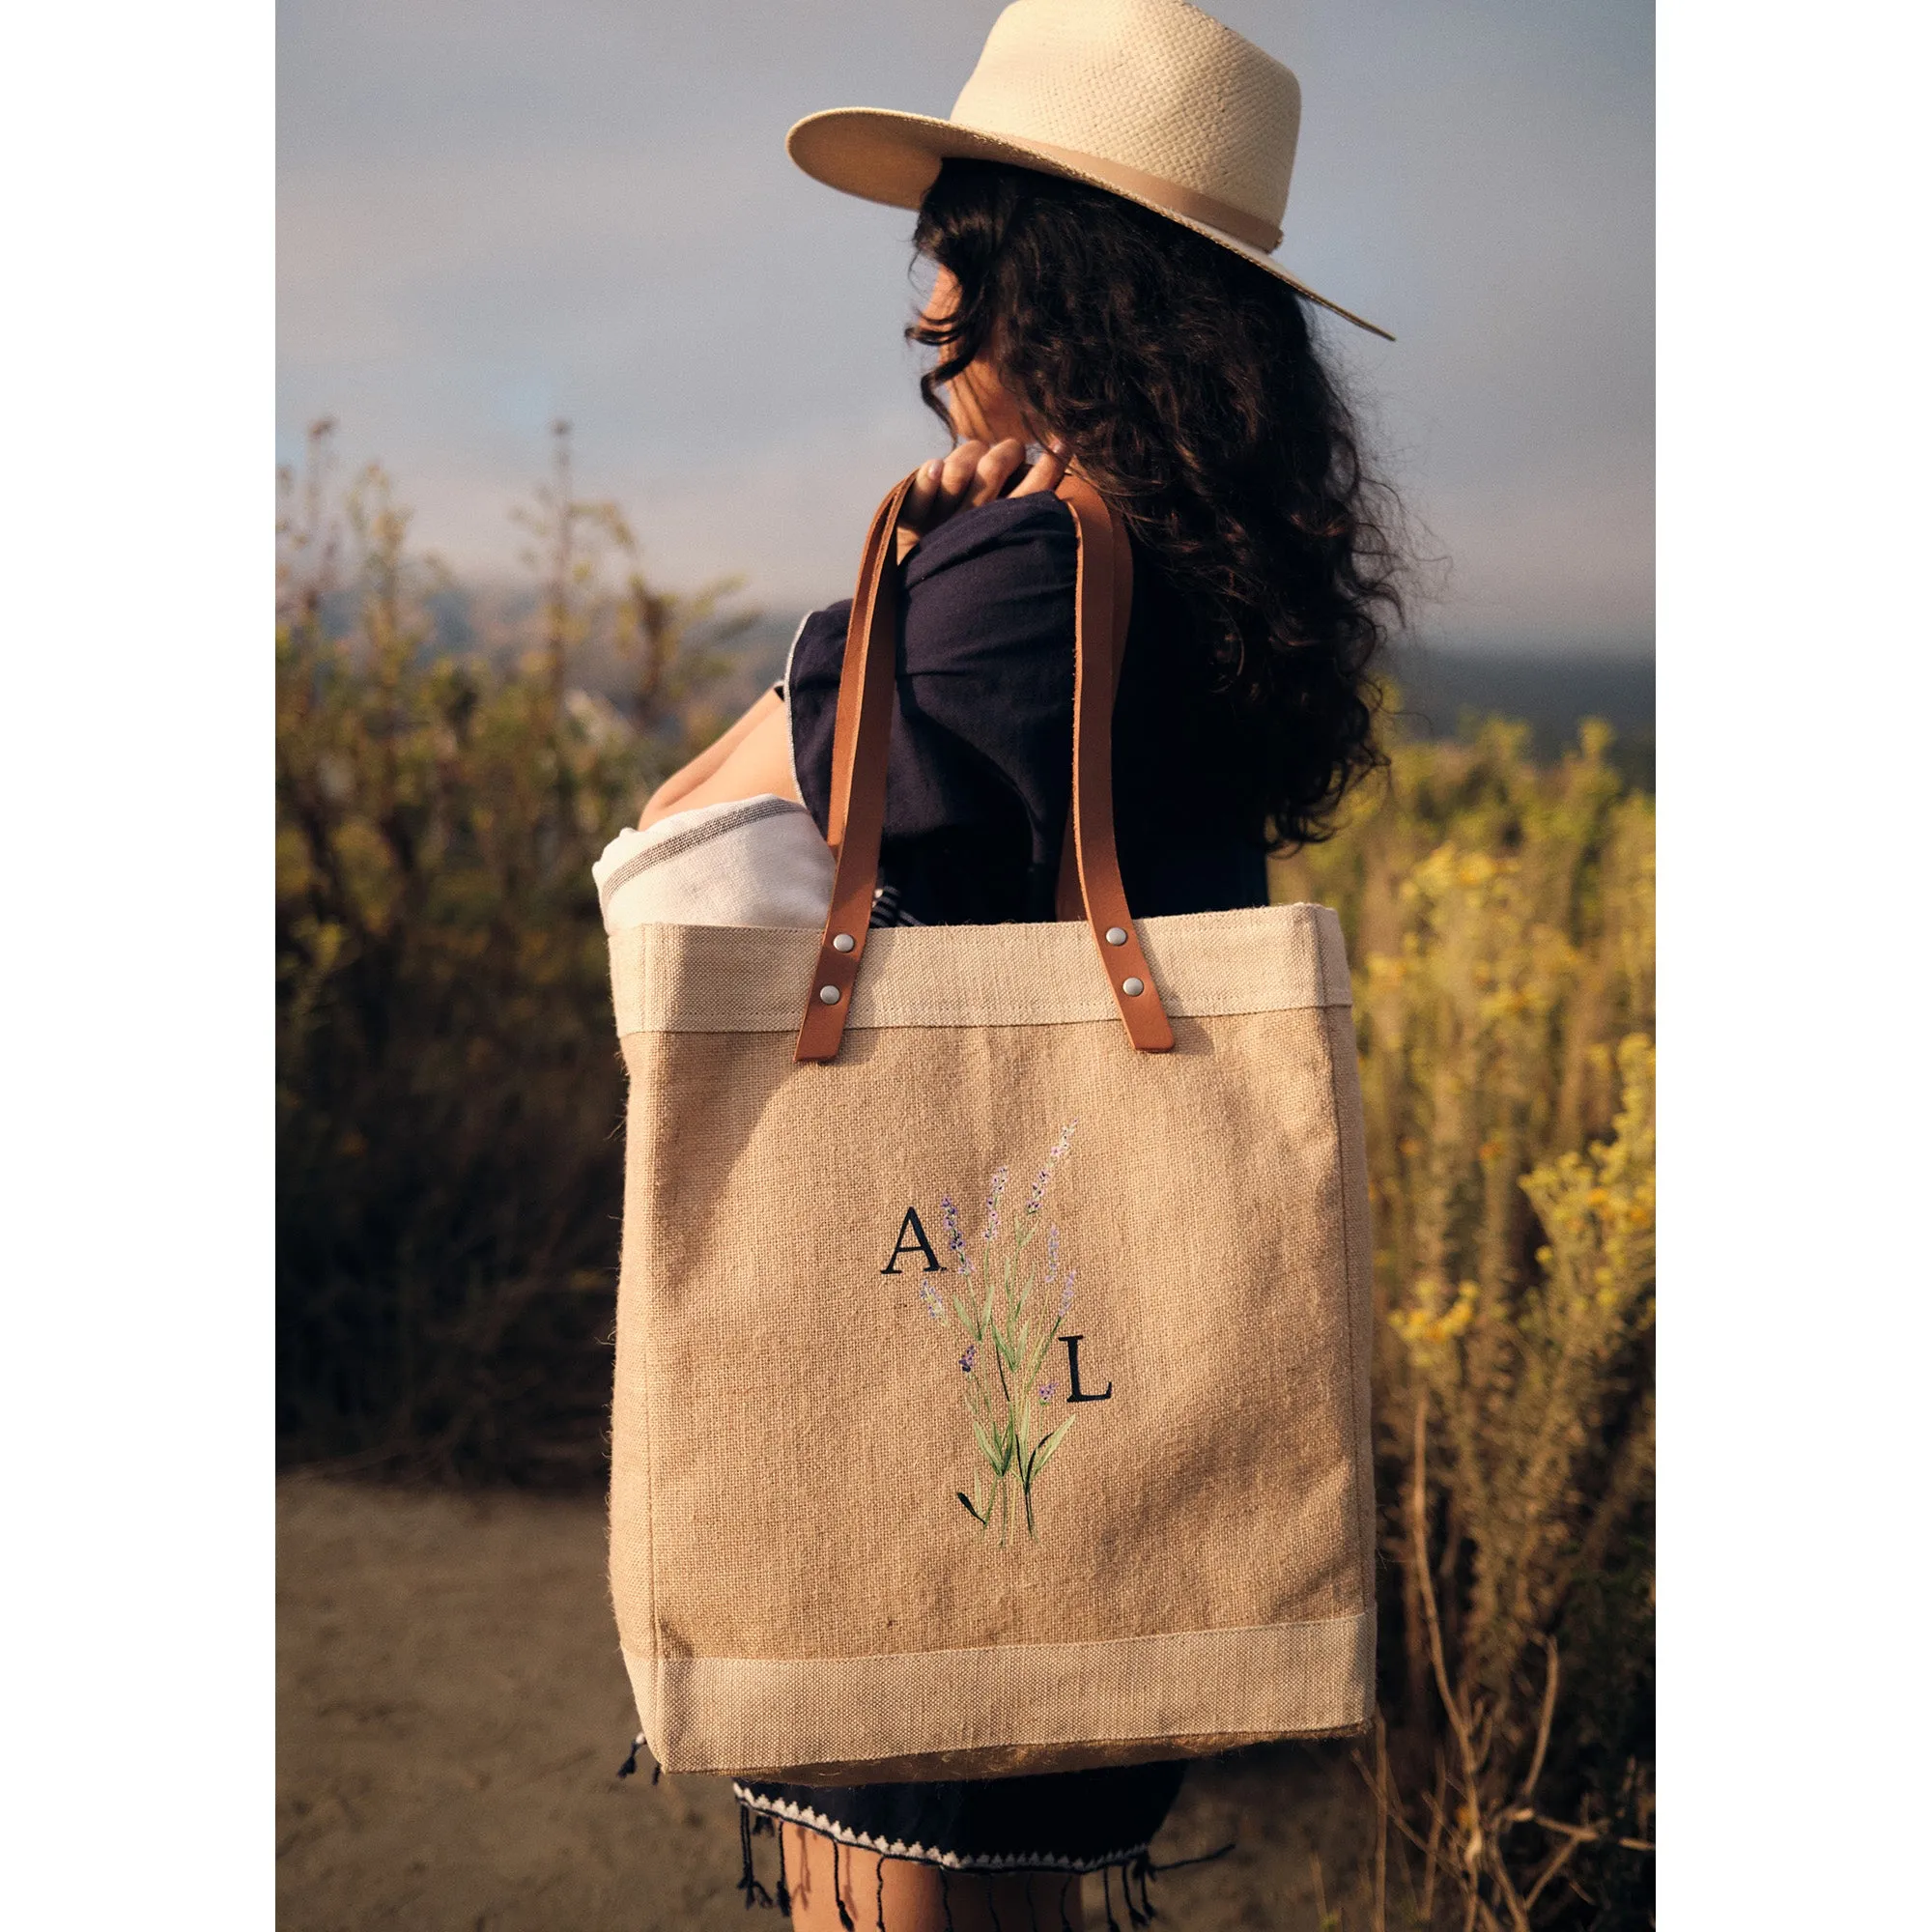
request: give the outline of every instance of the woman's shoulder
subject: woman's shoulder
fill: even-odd
[[[1070,513],[1058,497],[1041,492],[963,510],[917,543],[906,564],[904,630],[907,668],[914,677],[1038,657],[1062,645],[1070,663],[1076,548]],[[794,642],[790,669],[792,684],[837,679],[852,603],[848,598],[808,614]]]
[[[1045,675],[1051,688],[1071,674],[1076,548],[1070,514],[1057,497],[1043,493],[999,500],[958,513],[921,541],[907,559],[904,628],[906,668],[910,674],[984,672],[1006,685],[1016,672]]]
[[[1071,515],[1064,501],[1050,491],[1001,499],[958,512],[918,543],[908,560],[906,574],[908,596],[922,586],[944,581],[995,574],[1072,583],[1075,545]]]

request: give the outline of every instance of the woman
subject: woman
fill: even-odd
[[[909,560],[875,924],[1052,919],[1069,798],[1075,547],[1071,517],[1053,490],[1070,463],[1121,512],[1133,544],[1134,594],[1115,723],[1116,830],[1127,899],[1141,916],[1265,904],[1267,851],[1321,837],[1347,788],[1376,764],[1371,667],[1398,606],[1391,505],[1363,472],[1349,413],[1311,339],[1305,291],[1257,252],[1143,194],[1151,172],[1129,170],[1132,190],[1061,171],[1064,143],[1019,165],[961,137],[921,199],[914,248],[936,271],[931,297],[907,334],[938,355],[921,388],[956,441],[919,472],[903,521],[919,537]],[[1032,1777],[833,1787],[740,1782],[747,1818],[781,1821],[781,1887],[801,1928],[888,1924],[894,1932],[1083,1923],[1076,1874],[1098,1869],[1138,1923],[1151,1840],[1179,1791],[1180,1766],[1154,1762]],[[849,603],[804,620],[781,685],[652,797],[642,818],[763,793],[803,800],[822,831],[827,819],[833,722]],[[1066,0],[1021,0],[1011,16]],[[1140,0],[1155,18],[1179,0]]]

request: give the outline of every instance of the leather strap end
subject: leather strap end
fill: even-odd
[[[1117,947],[1108,946],[1101,935],[1099,945],[1108,961],[1112,992],[1132,1043],[1138,1051],[1154,1053],[1172,1051],[1176,1039],[1136,932],[1130,923],[1123,928],[1129,934],[1126,944]],[[1128,981],[1138,982],[1142,991],[1131,995],[1124,989]]]
[[[850,952],[838,952],[828,943],[822,945],[814,969],[810,996],[798,1035],[794,1054],[794,1063],[830,1062],[838,1056],[851,1005],[858,965],[864,950],[864,927],[859,931],[858,942]],[[837,993],[837,1000],[824,999],[827,989]]]

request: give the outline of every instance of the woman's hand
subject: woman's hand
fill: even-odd
[[[1056,447],[1047,447],[1009,493],[1005,488],[1026,459],[1026,446],[1014,438],[990,443],[976,440],[961,442],[946,457],[933,459],[920,469],[901,511],[901,527],[923,536],[963,507],[976,507],[1009,493],[1015,497],[1054,491],[1065,472],[1065,455]]]

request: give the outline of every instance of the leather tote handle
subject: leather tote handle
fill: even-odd
[[[1111,702],[1117,702],[1132,602],[1133,573],[1131,550],[1123,532],[1116,529],[1114,551],[1114,602],[1108,641],[1113,686]],[[1070,793],[1056,888],[1056,920],[1071,922],[1086,917],[1077,861],[1076,789]],[[1109,738],[1109,823],[1111,828],[1111,734]],[[1076,705],[1077,709],[1078,670],[1076,657]]]
[[[898,520],[913,478],[907,477],[880,504],[867,534],[848,628],[836,717],[827,837],[837,855],[832,897],[794,1060],[830,1062],[838,1052],[868,931],[882,837],[903,568]],[[1119,646],[1124,639],[1131,594],[1131,562],[1124,534],[1113,513],[1088,480],[1069,471],[1058,489],[1074,519],[1076,541],[1072,840],[1080,898],[1131,1043],[1140,1051],[1168,1051],[1174,1037],[1131,920],[1120,875],[1112,811],[1112,722]]]

